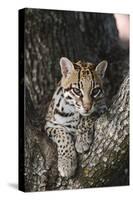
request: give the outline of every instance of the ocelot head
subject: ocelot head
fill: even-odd
[[[104,76],[107,66],[107,61],[104,61],[100,62],[96,67],[94,64],[87,62],[83,62],[79,61],[75,63],[72,63],[68,58],[62,57],[60,60],[61,71],[62,73],[61,85],[63,89],[65,99],[71,104],[73,104],[78,112],[83,116],[87,116],[91,114],[96,111],[97,112],[101,110],[106,108],[104,95],[103,86],[103,80]]]

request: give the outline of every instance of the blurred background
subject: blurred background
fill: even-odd
[[[119,33],[120,41],[121,41],[121,45],[125,48],[129,48],[129,22],[130,24],[129,19],[129,15],[123,14],[114,14],[115,18],[116,18],[116,22]]]

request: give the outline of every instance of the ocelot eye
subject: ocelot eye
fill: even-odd
[[[96,98],[101,92],[102,91],[100,87],[96,87],[98,88],[94,88],[91,95],[92,95],[92,97]]]
[[[81,93],[80,89],[76,88],[73,88],[73,91],[76,95],[80,96],[81,94]]]

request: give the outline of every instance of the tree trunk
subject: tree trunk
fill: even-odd
[[[25,139],[25,144],[24,163],[25,171],[24,175],[25,179],[25,191],[40,191],[56,189],[78,188],[104,186],[121,185],[128,185],[128,152],[129,146],[128,135],[129,131],[128,129],[129,105],[128,101],[129,97],[128,59],[128,51],[123,49],[119,43],[118,33],[113,15],[109,14],[103,14],[79,12],[52,11],[33,9],[25,9],[25,49],[24,54],[26,98],[26,112],[25,131],[24,135]],[[61,77],[59,65],[59,60],[61,56],[65,56],[74,61],[81,60],[97,63],[105,58],[110,63],[106,74],[104,88],[105,86],[106,100],[109,107],[109,111],[96,119],[92,119],[92,125],[94,125],[94,140],[88,153],[78,156],[78,168],[75,177],[68,180],[59,176],[57,168],[57,158],[56,145],[51,142],[44,132],[45,116],[49,103],[55,89],[57,83]]]

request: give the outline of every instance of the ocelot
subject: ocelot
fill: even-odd
[[[103,80],[104,76],[107,66],[107,61],[101,61],[96,67],[93,63],[79,61],[73,64],[67,57],[62,57],[60,60],[60,64],[62,76],[61,80],[57,87],[50,104],[48,110],[46,117],[45,129],[49,137],[56,143],[58,152],[58,171],[62,177],[70,177],[74,175],[77,165],[77,152],[82,153],[88,150],[92,141],[92,137],[89,137],[88,129],[85,131],[82,130],[82,124],[85,118],[90,116],[93,112],[100,111],[100,109],[106,109],[103,87]]]

